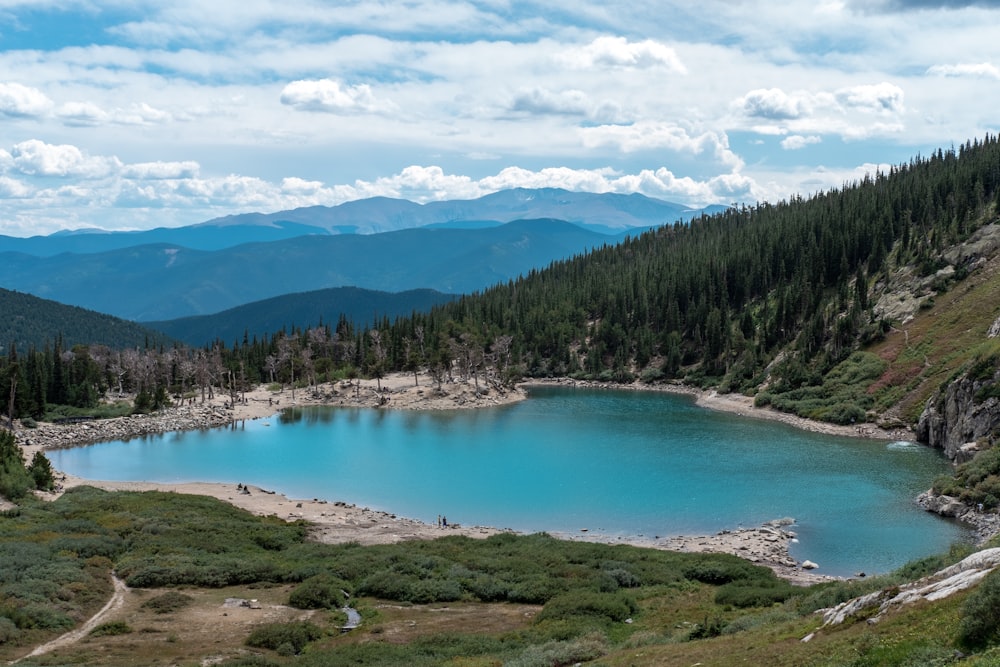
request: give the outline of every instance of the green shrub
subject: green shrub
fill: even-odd
[[[158,614],[164,614],[174,612],[187,606],[193,602],[194,598],[188,595],[175,591],[169,591],[148,600],[142,604],[142,608],[150,610]]]
[[[734,556],[708,557],[701,556],[684,567],[683,572],[685,578],[707,584],[720,585],[739,580],[774,579],[774,575],[768,570],[754,566],[750,563]]]
[[[953,476],[940,476],[934,482],[932,488],[936,493],[953,496],[970,505],[981,503],[987,508],[997,507],[1000,502],[1000,447],[995,446],[989,449],[978,452],[973,459],[958,466]]]
[[[695,625],[688,635],[688,640],[693,640],[706,639],[720,636],[725,628],[725,625],[721,618],[716,616],[710,619],[706,616],[703,623]]]
[[[49,606],[47,602],[32,602],[23,606],[10,610],[3,614],[11,619],[19,629],[31,629],[54,630],[67,629],[74,625],[73,619],[55,607]]]
[[[73,535],[55,538],[50,542],[50,546],[53,551],[63,551],[76,554],[80,558],[86,559],[95,556],[101,556],[111,559],[115,558],[120,554],[124,547],[123,541],[118,536],[104,535],[89,535],[77,536]]]
[[[556,596],[546,603],[542,611],[538,616],[538,620],[558,620],[581,616],[594,617],[615,622],[623,622],[638,612],[638,606],[633,598],[617,593],[581,592],[577,591]]]
[[[345,589],[349,588],[348,584],[329,575],[321,574],[305,580],[292,591],[289,597],[289,606],[301,609],[339,609],[346,604]]]
[[[979,585],[965,601],[962,607],[959,635],[961,643],[972,648],[982,648],[1000,641],[1000,570],[994,570],[982,580]]]
[[[263,656],[255,654],[251,654],[229,659],[221,663],[219,667],[279,667],[278,663],[270,660]]]
[[[544,604],[554,596],[561,588],[557,582],[544,575],[533,575],[510,583],[507,595],[508,601],[529,604]]]
[[[20,632],[14,621],[7,617],[0,614],[0,646],[10,643],[16,642],[20,636]]]
[[[31,489],[35,488],[34,480],[25,467],[22,453],[11,431],[0,429],[0,496],[12,500],[18,500],[24,497]]]
[[[369,596],[389,600],[405,601],[409,596],[411,587],[416,579],[384,570],[375,572],[363,580],[357,588],[357,594],[364,596]]]
[[[522,652],[517,658],[505,662],[505,667],[550,667],[554,665],[570,665],[593,661],[607,653],[607,645],[603,636],[591,634],[574,640],[550,641],[543,644],[531,646]]]
[[[323,630],[314,624],[304,621],[298,622],[266,624],[252,631],[245,641],[247,645],[256,648],[265,648],[277,651],[280,647],[287,646],[291,647],[294,654],[299,654],[308,643],[322,637]]]
[[[790,584],[780,581],[776,581],[768,584],[745,584],[741,582],[733,582],[720,587],[716,593],[715,602],[720,605],[728,605],[739,608],[764,607],[783,602],[797,593],[796,589]]]
[[[460,600],[462,596],[462,588],[458,582],[449,580],[442,580],[426,579],[417,581],[411,588],[405,601],[417,604],[427,604],[437,602],[448,602]]]
[[[464,582],[465,588],[474,596],[479,600],[483,602],[493,602],[506,600],[508,597],[508,588],[507,584],[488,574],[476,574]]]
[[[96,626],[88,635],[92,637],[113,636],[132,633],[132,629],[125,621],[113,621]]]
[[[839,402],[820,413],[824,421],[842,425],[865,422],[866,417],[866,411],[857,404],[844,402]]]
[[[662,369],[650,367],[642,371],[640,378],[642,383],[651,384],[659,382],[665,379],[666,375]]]

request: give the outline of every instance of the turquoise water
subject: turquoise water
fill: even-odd
[[[913,559],[947,549],[952,542],[969,538],[966,529],[920,510],[912,499],[951,467],[938,453],[918,445],[823,436],[779,424],[699,408],[687,397],[651,393],[540,388],[532,390],[530,400],[493,409],[426,412],[315,407],[224,429],[175,433],[50,452],[56,468],[90,479],[251,483],[297,497],[347,501],[432,522],[442,513],[455,523],[508,527],[521,531],[577,532],[581,529],[611,537],[690,535],[759,524],[779,517],[795,517],[799,539],[792,556],[820,563],[822,573],[885,572]]]

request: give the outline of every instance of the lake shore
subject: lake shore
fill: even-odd
[[[381,379],[323,384],[313,388],[272,390],[264,386],[237,396],[235,401],[227,394],[172,406],[158,413],[70,424],[40,424],[34,429],[17,428],[16,435],[28,460],[36,450],[75,446],[165,432],[219,427],[243,421],[270,417],[285,409],[318,405],[388,409],[443,410],[494,407],[525,399],[532,386],[553,386],[654,391],[694,395],[697,405],[749,417],[773,419],[812,431],[855,437],[891,439],[910,439],[906,430],[885,431],[872,424],[846,427],[814,422],[768,409],[756,408],[748,397],[707,392],[678,385],[614,385],[565,379],[533,381],[506,391],[478,388],[471,382],[452,382],[436,387],[428,375],[394,374]],[[332,499],[291,499],[249,483],[244,489],[221,483],[162,484],[151,482],[114,482],[87,480],[60,474],[62,489],[86,484],[107,490],[160,491],[209,495],[259,515],[275,515],[287,520],[303,520],[313,525],[312,538],[324,542],[354,542],[376,544],[459,534],[477,538],[508,531],[494,527],[449,525],[444,527]],[[655,537],[608,535],[586,531],[557,534],[558,538],[624,544],[678,551],[729,553],[769,567],[786,580],[805,585],[833,578],[805,568],[789,556],[789,546],[796,537],[786,522],[770,522],[761,527],[723,530],[714,535]]]
[[[534,379],[520,385],[529,389],[533,386],[549,386],[617,390],[658,392],[692,396],[699,407],[727,412],[746,417],[776,421],[807,431],[837,436],[896,441],[915,441],[915,434],[912,429],[901,427],[887,429],[871,422],[849,425],[840,425],[808,419],[776,410],[770,407],[756,407],[752,397],[731,393],[721,394],[714,390],[704,390],[675,383],[647,384],[637,381],[630,384],[620,384],[558,378],[550,379]]]

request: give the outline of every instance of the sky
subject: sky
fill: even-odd
[[[0,235],[29,236],[85,227],[118,230],[181,226],[235,213],[276,211],[381,196],[414,200],[470,199],[511,187],[562,187],[573,191],[639,193],[691,206],[776,201],[842,186],[875,171],[997,132],[1000,121],[1000,0],[789,0],[616,1],[603,0],[431,0],[322,2],[315,0],[0,0]]]

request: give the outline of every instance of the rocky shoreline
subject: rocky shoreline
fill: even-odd
[[[180,406],[152,414],[134,415],[96,420],[79,421],[62,424],[40,422],[33,428],[15,427],[16,440],[26,449],[53,449],[73,447],[118,440],[129,440],[169,432],[207,429],[226,426],[234,422],[233,410],[212,406]]]
[[[973,528],[976,533],[976,544],[982,544],[1000,533],[1000,515],[995,512],[988,512],[969,505],[951,496],[935,494],[931,489],[917,496],[916,503],[927,511],[935,513],[943,517],[954,519]]]

